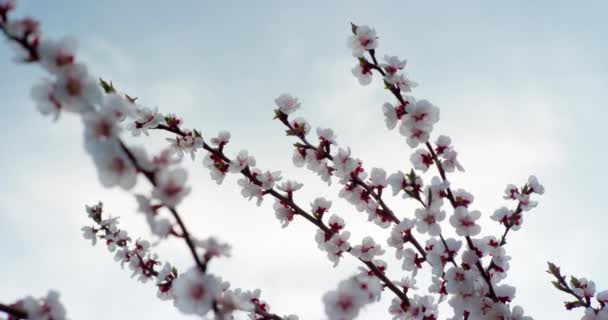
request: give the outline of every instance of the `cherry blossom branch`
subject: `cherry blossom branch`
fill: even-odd
[[[181,229],[181,233],[180,237],[182,237],[186,243],[193,258],[197,266],[201,271],[201,272],[205,273],[207,268],[206,263],[202,261],[196,252],[196,248],[193,242],[189,232],[177,210],[173,207],[168,207],[169,210]],[[141,166],[133,154],[125,145],[120,139],[118,139],[121,147],[132,163],[139,172],[143,173],[148,180],[154,187],[158,186],[153,172],[148,171]]]
[[[264,191],[264,192],[271,195],[294,210],[295,213],[303,217],[324,232],[330,234],[334,233],[322,220],[315,217],[304,210],[295,203],[291,197],[287,197],[282,195],[273,188]],[[396,295],[407,304],[409,304],[409,300],[406,295],[375,266],[372,262],[363,260],[358,258],[365,265],[381,280],[383,284],[387,287]],[[223,145],[220,144],[220,147],[214,148],[205,142],[202,142],[202,148],[228,165],[232,162],[223,152]],[[163,130],[185,137],[186,133],[176,126],[168,126],[160,123],[159,125],[151,129]],[[256,185],[261,186],[262,184],[257,178],[253,176],[248,166],[240,171],[240,173]]]
[[[493,301],[497,302],[498,298],[494,290],[490,277],[479,260],[475,264],[475,265],[485,281],[488,287],[490,296]],[[427,141],[425,145],[433,160],[436,165],[443,182],[448,182],[445,171],[436,153],[431,144]],[[359,58],[366,62],[370,67],[378,72],[385,78],[386,73],[380,66],[375,55],[375,49],[368,50],[373,62],[371,63],[363,58]],[[408,103],[403,98],[401,94],[401,90],[396,86],[385,83],[386,87],[401,104],[405,105]],[[456,210],[457,204],[449,184],[446,188],[446,196],[454,209]],[[465,237],[468,246],[471,250],[478,251],[471,239],[469,235]]]
[[[577,301],[565,302],[565,307],[569,310],[579,307],[585,307],[587,310],[596,314],[605,307],[608,302],[608,291],[604,291],[597,294],[596,298],[601,307],[597,308],[593,308],[591,304],[591,299],[595,293],[595,285],[592,280],[591,282],[584,278],[579,279],[572,276],[570,281],[571,285],[566,281],[566,277],[562,275],[559,267],[548,261],[548,268],[547,272],[555,277],[557,281],[552,281],[552,283],[557,289],[566,293],[574,297]],[[608,315],[608,310],[602,313],[606,316]]]
[[[276,118],[288,128],[288,135],[291,133],[299,138],[302,144],[296,144],[296,147],[302,147],[305,149],[315,150],[322,158],[329,160],[333,162],[335,158],[328,152],[326,152],[314,146],[307,140],[305,136],[301,133],[289,123],[287,115],[279,111],[278,110]],[[381,207],[385,216],[389,218],[389,220],[395,224],[397,224],[401,221],[396,217],[394,213],[385,202],[382,196],[381,192],[376,192],[373,187],[355,175],[351,175],[351,181],[365,189],[371,197],[375,199]],[[411,234],[408,239],[422,256],[426,261],[426,252],[417,239]],[[420,202],[421,199],[417,198]]]
[[[65,86],[67,93],[67,98],[72,98],[65,104],[76,104],[73,111],[82,112],[85,122],[99,120],[101,117],[101,122],[96,123],[88,134],[97,134],[104,141],[114,139],[131,164],[137,172],[141,172],[155,188],[159,187],[157,181],[157,172],[146,169],[138,162],[134,154],[123,142],[116,134],[118,130],[113,128],[115,124],[104,119],[102,114],[98,114],[94,105],[82,92],[87,89],[86,85],[90,84],[87,79],[81,79],[86,76],[86,69],[80,65],[68,70],[67,79]],[[22,35],[21,37],[13,35],[6,26],[7,20],[6,14],[3,10],[4,2],[0,2],[0,11],[1,15],[0,28],[9,41],[13,41],[19,46],[29,52],[30,58],[25,60],[31,62],[40,60],[38,30],[38,23],[32,19],[24,19],[20,30]],[[180,227],[181,234],[170,232],[184,239],[201,274],[205,275],[208,258],[203,262],[198,255],[191,236],[174,205],[165,204]],[[57,51],[54,60],[43,62],[49,64],[44,66],[50,69],[51,73],[64,66],[73,66],[74,58],[73,54]],[[47,98],[51,103],[57,113],[63,107],[56,97],[55,93],[47,94]],[[254,304],[255,308],[264,319],[283,319],[277,315],[272,314]],[[119,110],[113,110],[112,121],[116,121],[124,112]],[[125,164],[121,162],[115,163],[116,168],[122,172],[125,168]],[[196,290],[204,290],[196,294],[201,296],[206,295],[206,289],[198,286]],[[142,270],[153,275],[158,273],[143,266]],[[196,279],[200,281],[218,281],[211,277]],[[215,312],[221,312],[215,301],[211,301]],[[204,310],[197,309],[202,313],[206,313],[208,309]],[[134,254],[141,260],[141,256]],[[69,74],[70,70],[75,74]],[[53,297],[59,296],[54,293]]]

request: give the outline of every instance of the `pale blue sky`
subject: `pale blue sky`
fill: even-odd
[[[507,204],[500,198],[506,183],[521,183],[530,174],[536,174],[548,189],[538,208],[526,216],[523,229],[511,235],[507,250],[512,257],[509,283],[518,286],[516,301],[537,319],[571,319],[576,316],[562,308],[565,296],[553,289],[545,272],[545,260],[556,260],[566,272],[595,279],[599,289],[608,289],[604,233],[608,219],[604,208],[606,148],[605,128],[608,75],[608,47],[605,40],[607,3],[603,1],[509,1],[426,2],[400,1],[312,1],[296,3],[288,1],[23,1],[19,12],[41,18],[45,35],[56,37],[72,35],[81,41],[81,58],[98,74],[162,111],[182,114],[187,126],[198,128],[208,137],[223,128],[233,132],[232,154],[245,147],[255,155],[261,168],[283,169],[285,176],[307,183],[299,198],[303,205],[319,195],[334,198],[336,211],[348,220],[356,240],[370,233],[384,244],[388,234],[365,222],[365,218],[336,197],[337,187],[325,188],[311,173],[291,166],[291,140],[283,137],[283,128],[272,120],[273,98],[287,91],[303,100],[302,114],[314,125],[334,127],[342,145],[348,145],[369,166],[381,166],[392,172],[408,168],[410,150],[397,133],[385,130],[379,106],[390,99],[377,82],[363,89],[349,72],[355,62],[345,44],[350,22],[374,26],[380,37],[379,52],[408,58],[408,74],[421,85],[412,94],[432,101],[441,108],[441,119],[434,133],[451,135],[467,172],[453,176],[453,183],[476,194],[476,207],[484,212],[487,234],[498,234],[499,228],[487,219],[494,209]],[[39,115],[29,97],[30,88],[43,74],[39,69],[11,63],[12,53],[5,44],[0,47],[0,92],[4,123],[0,128],[0,168],[4,168],[0,192],[0,270],[4,275],[0,288],[0,301],[7,302],[27,294],[43,295],[49,287],[61,290],[72,319],[183,318],[169,303],[158,303],[152,287],[131,281],[102,247],[91,248],[80,236],[80,226],[86,222],[83,205],[103,200],[110,211],[123,217],[123,226],[134,234],[149,238],[143,218],[133,212],[135,201],[123,191],[101,189],[92,164],[83,151],[81,125],[72,115],[63,115],[57,125]],[[193,194],[180,209],[198,236],[214,234],[234,245],[234,257],[210,266],[212,270],[244,288],[261,288],[276,313],[297,313],[304,319],[319,319],[323,313],[320,295],[356,269],[356,263],[346,261],[335,270],[316,247],[313,228],[301,220],[282,231],[268,201],[260,209],[240,198],[234,177],[218,188],[198,160],[189,164]],[[174,241],[157,248],[161,255],[184,269],[192,263],[181,242]],[[388,295],[383,303],[367,308],[361,319],[384,319]],[[390,202],[406,216],[413,214],[414,204],[395,198]],[[157,137],[138,141],[159,146],[164,139]],[[392,274],[399,279],[397,264],[393,263]],[[149,190],[143,180],[137,190]]]

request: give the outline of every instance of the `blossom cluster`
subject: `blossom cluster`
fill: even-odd
[[[86,206],[87,215],[96,225],[82,227],[83,238],[91,241],[94,246],[99,239],[103,241],[110,252],[114,252],[114,260],[120,263],[122,268],[126,264],[132,272],[132,276],[145,283],[153,279],[157,288],[157,296],[162,300],[172,301],[177,309],[187,314],[195,314],[203,316],[214,308],[217,319],[232,319],[236,312],[243,312],[250,315],[251,319],[256,319],[256,308],[264,312],[269,312],[269,305],[260,299],[261,290],[245,291],[241,289],[230,289],[230,283],[216,276],[201,272],[196,266],[180,274],[173,265],[167,262],[163,263],[159,260],[158,255],[150,251],[152,243],[140,239],[133,241],[126,230],[118,228],[118,217],[104,217],[102,202],[92,206]],[[230,246],[219,242],[214,237],[203,240],[195,240],[196,246],[204,249],[203,259],[207,263],[212,257],[230,256]],[[296,316],[291,316],[284,319],[296,320]]]
[[[102,204],[87,207],[87,213],[96,225],[83,227],[83,236],[94,244],[102,238],[110,252],[115,252],[115,259],[123,266],[127,264],[139,281],[155,280],[158,291],[157,295],[163,300],[172,300],[177,309],[185,313],[203,316],[212,311],[218,319],[232,319],[234,311],[244,311],[252,319],[298,319],[294,315],[283,317],[269,313],[269,305],[260,299],[260,291],[231,290],[229,283],[207,272],[207,264],[213,257],[228,256],[230,247],[214,239],[198,240],[189,233],[176,209],[178,205],[191,190],[186,184],[187,172],[176,166],[186,152],[193,155],[204,144],[200,132],[184,130],[180,139],[170,140],[171,146],[151,158],[142,147],[127,147],[119,135],[127,129],[133,136],[148,135],[150,129],[173,129],[182,125],[182,120],[173,114],[161,115],[156,108],[149,108],[136,102],[137,98],[118,93],[112,84],[101,80],[99,84],[88,72],[85,65],[77,62],[75,53],[76,45],[72,39],[51,40],[41,37],[39,23],[31,18],[16,20],[9,19],[8,14],[14,7],[15,2],[2,0],[0,4],[0,29],[9,39],[17,44],[18,60],[32,63],[37,62],[52,76],[33,88],[32,95],[43,115],[51,115],[56,121],[63,112],[78,114],[84,122],[85,149],[92,157],[97,168],[100,181],[105,187],[118,186],[128,191],[135,186],[139,174],[143,175],[154,187],[149,196],[137,195],[140,211],[144,213],[153,233],[161,239],[171,235],[184,240],[192,253],[196,266],[181,274],[171,265],[166,262],[162,267],[157,255],[150,251],[151,243],[144,240],[132,240],[127,231],[118,228],[118,218],[102,218]],[[57,294],[53,293],[46,299],[37,300],[27,299],[14,316],[24,318],[23,311],[29,319],[63,319],[65,313],[57,302]],[[170,212],[174,221],[160,217],[159,210],[163,208]],[[32,301],[36,302],[36,312]]]
[[[360,212],[365,212],[369,221],[388,231],[386,244],[407,276],[398,281],[389,279],[385,273],[389,266],[384,256],[388,249],[370,235],[356,241],[341,216],[329,213],[333,202],[320,196],[311,201],[307,211],[295,199],[295,193],[303,187],[302,183],[284,178],[279,170],[259,168],[254,156],[245,148],[232,156],[225,154],[232,137],[229,131],[222,131],[207,141],[199,130],[184,127],[184,119],[172,113],[162,114],[155,108],[140,104],[137,98],[117,91],[112,82],[97,81],[76,58],[77,44],[72,38],[53,40],[41,37],[40,23],[31,18],[8,19],[16,4],[15,0],[0,0],[0,28],[9,40],[17,44],[19,61],[41,64],[49,76],[33,88],[32,95],[40,112],[56,120],[64,113],[77,114],[84,123],[85,149],[93,159],[102,186],[132,190],[141,176],[153,186],[149,193],[134,195],[152,233],[161,241],[171,237],[184,240],[192,255],[194,266],[181,274],[169,263],[162,263],[151,250],[151,242],[130,237],[127,231],[118,227],[118,217],[102,217],[102,203],[85,208],[94,225],[82,227],[83,236],[94,245],[101,240],[122,266],[126,265],[140,282],[155,281],[159,299],[172,301],[178,311],[203,317],[211,313],[218,319],[234,319],[237,312],[246,313],[250,319],[297,320],[295,315],[283,317],[270,313],[269,304],[261,299],[261,290],[230,289],[230,283],[207,271],[211,259],[230,255],[230,246],[212,238],[200,240],[189,232],[176,209],[193,190],[187,185],[188,173],[181,165],[186,154],[194,161],[200,152],[206,152],[201,162],[218,185],[230,174],[239,175],[240,194],[260,206],[265,198],[272,197],[274,214],[283,229],[300,217],[314,225],[316,245],[335,266],[347,255],[362,262],[360,271],[342,281],[322,297],[327,317],[333,320],[355,319],[366,305],[379,301],[386,288],[393,297],[387,313],[395,320],[438,320],[440,304],[447,301],[453,312],[450,319],[493,319],[528,320],[522,308],[514,304],[516,289],[505,283],[511,257],[506,253],[507,234],[522,227],[524,214],[539,204],[531,198],[546,191],[534,175],[521,186],[507,185],[503,199],[515,202],[514,208],[500,207],[490,217],[505,228],[501,236],[484,235],[479,221],[482,213],[474,208],[474,195],[464,189],[453,187],[446,174],[464,170],[450,136],[440,135],[434,141],[431,136],[440,116],[439,108],[430,102],[408,95],[417,85],[405,73],[406,59],[386,54],[381,64],[375,56],[380,43],[373,27],[353,25],[347,43],[357,61],[351,72],[362,86],[372,84],[375,74],[381,76],[382,84],[396,100],[380,106],[386,127],[391,130],[397,127],[409,147],[416,148],[410,157],[411,169],[390,173],[381,167],[365,168],[362,160],[352,155],[351,148],[339,144],[333,128],[316,127],[316,137],[311,138],[312,126],[306,119],[294,116],[303,106],[298,98],[286,93],[275,99],[275,116],[286,128],[287,135],[298,139],[292,157],[295,166],[307,168],[329,185],[336,179],[341,187],[338,195]],[[585,307],[584,320],[608,319],[608,292],[595,293],[595,283],[584,278],[572,278],[568,284],[556,266],[550,263],[549,271],[557,280],[553,285],[577,299],[565,304],[568,309]],[[55,320],[65,319],[65,311],[55,291],[42,299],[26,298],[13,305],[16,318]],[[151,155],[142,147],[127,146],[120,136],[126,131],[136,138],[154,131],[165,131],[173,136],[164,140],[169,144],[160,153]],[[409,217],[401,217],[388,203],[387,194],[416,202],[417,207]],[[420,269],[430,270],[430,286],[421,294],[416,284]],[[438,175],[426,178],[433,166]],[[456,237],[445,237],[448,227]],[[591,305],[594,297],[598,306]]]
[[[32,320],[68,320],[65,308],[59,299],[60,295],[57,291],[52,290],[44,297],[40,298],[36,298],[29,296],[19,300],[9,306],[4,306],[0,304],[0,311],[6,311],[10,314],[7,320],[27,319]]]

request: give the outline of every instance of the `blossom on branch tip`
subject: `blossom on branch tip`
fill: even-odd
[[[544,186],[541,184],[539,182],[536,176],[532,175],[528,178],[528,182],[527,184],[528,186],[532,191],[533,192],[538,194],[541,195],[544,193]]]
[[[352,49],[353,56],[358,57],[363,57],[365,51],[371,50],[375,49],[378,45],[376,31],[368,26],[364,25],[354,27],[353,35],[348,37],[348,47]]]
[[[301,104],[296,97],[294,97],[288,94],[283,94],[281,95],[275,99],[275,103],[281,113],[288,115],[294,112],[298,109],[300,108]]]
[[[507,200],[515,200],[517,195],[519,194],[518,187],[513,184],[509,184],[505,189],[503,198]]]

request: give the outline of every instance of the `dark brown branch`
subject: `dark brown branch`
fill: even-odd
[[[26,319],[28,318],[27,313],[14,307],[6,305],[0,303],[0,311],[4,312],[19,319]]]

